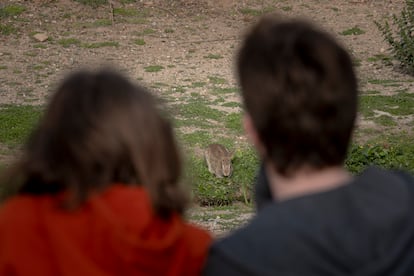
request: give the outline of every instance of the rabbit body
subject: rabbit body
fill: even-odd
[[[208,168],[209,172],[210,172],[219,178],[231,176],[233,170],[231,162],[233,154],[228,151],[223,145],[217,144],[210,144],[205,151],[204,155]]]

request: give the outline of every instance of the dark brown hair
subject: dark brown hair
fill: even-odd
[[[275,18],[277,17],[263,17],[247,36],[238,55],[238,73],[245,107],[252,120],[266,151],[266,158],[270,159],[278,172],[284,175],[290,175],[295,169],[305,166],[321,168],[343,164],[354,125],[357,108],[357,82],[350,56],[331,36],[305,21]]]
[[[21,185],[18,193],[41,194],[53,194],[68,190],[72,196],[68,203],[77,206],[87,199],[92,192],[101,191],[115,183],[134,185],[145,185],[153,204],[159,215],[168,216],[172,210],[182,213],[188,202],[187,190],[179,182],[182,164],[172,128],[168,120],[162,116],[155,99],[145,88],[133,84],[121,75],[112,71],[104,70],[96,73],[85,71],[75,73],[66,78],[53,96],[42,118],[26,144],[22,157],[9,173],[8,179],[19,179],[17,185]]]

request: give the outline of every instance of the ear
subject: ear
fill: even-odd
[[[243,119],[243,126],[249,140],[253,145],[262,159],[265,155],[265,149],[260,139],[257,131],[253,123],[252,119],[248,113],[245,113]]]

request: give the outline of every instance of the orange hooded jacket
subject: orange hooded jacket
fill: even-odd
[[[211,240],[210,235],[205,231],[184,222],[176,213],[167,220],[162,220],[153,212],[148,195],[143,188],[114,185],[101,194],[91,196],[88,201],[75,211],[66,211],[58,207],[58,198],[51,196],[32,196],[20,195],[10,199],[0,208],[0,275],[40,275],[44,276],[55,275],[86,275],[90,276],[123,275],[198,275],[202,269]]]

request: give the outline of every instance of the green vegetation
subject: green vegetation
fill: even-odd
[[[217,84],[226,84],[227,82],[227,80],[223,78],[216,76],[209,76],[208,78],[210,82],[211,83],[216,85]]]
[[[118,47],[120,43],[112,41],[106,41],[108,42],[104,42],[86,43],[81,45],[81,47],[86,48],[94,48],[111,47]]]
[[[224,57],[218,54],[209,54],[206,56],[204,56],[204,58],[209,59],[221,59]]]
[[[142,45],[141,46],[146,44],[145,40],[143,39],[136,39],[135,41],[134,39],[134,44],[138,45]]]
[[[14,4],[12,5],[7,5],[3,7],[0,7],[0,18],[11,17],[13,16],[17,16],[24,12],[27,9],[23,6],[19,5],[14,5]]]
[[[391,52],[394,58],[399,61],[402,67],[412,74],[414,73],[414,42],[413,37],[414,15],[414,0],[406,0],[404,8],[401,11],[399,15],[393,15],[391,25],[388,20],[382,24],[376,21],[374,22],[380,31],[381,31],[385,41],[391,46]]]
[[[0,34],[4,35],[8,35],[15,34],[17,33],[18,29],[13,26],[9,24],[0,24]]]
[[[164,70],[164,67],[160,65],[152,65],[144,67],[145,72],[158,72],[162,70],[163,68]]]
[[[37,106],[23,105],[2,105],[0,108],[0,129],[2,130],[0,133],[0,143],[8,146],[15,147],[21,145],[27,137],[34,125],[40,117],[41,113],[41,108]]]
[[[339,34],[346,36],[351,35],[360,35],[365,33],[365,31],[361,29],[357,26],[355,26],[351,28],[343,31]]]
[[[375,95],[360,95],[360,111],[364,117],[369,118],[375,115],[374,110],[379,110],[388,113],[392,115],[402,116],[406,116],[410,115],[414,113],[414,94],[410,93],[401,92],[393,96]]]
[[[75,0],[75,1],[85,5],[88,5],[95,8],[101,5],[103,5],[108,4],[108,0]]]
[[[59,44],[66,48],[70,47],[72,45],[78,46],[81,45],[81,41],[79,39],[75,38],[66,38],[58,40],[58,44]]]
[[[241,8],[239,11],[241,14],[255,16],[260,16],[264,14],[270,13],[276,10],[275,9],[274,7],[267,7],[263,9]]]

